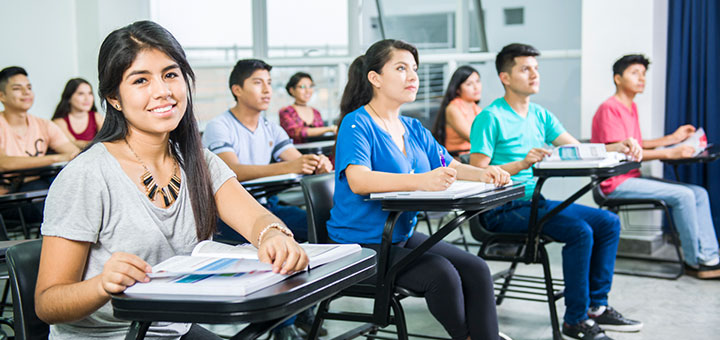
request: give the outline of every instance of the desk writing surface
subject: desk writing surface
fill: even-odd
[[[375,251],[364,248],[359,252],[308,271],[294,274],[292,277],[246,296],[211,296],[132,294],[121,294],[113,295],[111,300],[114,311],[114,316],[120,319],[134,321],[156,321],[218,323],[251,322],[267,320],[298,312],[329,297],[350,286],[375,275]]]
[[[462,198],[452,199],[399,199],[395,198],[391,199],[373,199],[381,202],[383,210],[390,211],[436,211],[461,210],[482,210],[491,205],[496,205],[500,202],[504,203],[516,199],[524,197],[524,181],[511,185],[480,193],[476,195]]]
[[[540,169],[533,167],[533,174],[537,177],[580,177],[587,176],[610,177],[623,174],[631,170],[640,168],[640,162],[622,162],[617,165],[611,167],[591,168],[574,168],[552,169]]]
[[[0,204],[17,202],[34,200],[35,199],[45,198],[47,196],[48,190],[37,190],[35,191],[23,192],[15,193],[0,195]]]
[[[699,163],[705,163],[714,161],[720,158],[720,145],[709,145],[706,149],[696,156],[687,158],[679,159],[663,160],[663,162],[672,165],[686,164]]]

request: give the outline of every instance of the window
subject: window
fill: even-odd
[[[504,9],[505,25],[522,25],[524,22],[524,10],[521,6],[520,8],[508,8]]]
[[[382,23],[386,38],[401,39],[413,44],[420,49],[455,49],[455,24],[457,3],[452,1],[444,1],[388,0],[380,2],[382,15]],[[370,44],[382,38],[378,14],[374,13],[369,17],[370,29]],[[375,7],[375,2],[367,2],[365,6]]]
[[[341,0],[317,0],[307,1],[267,0],[268,57],[343,56],[348,54],[348,24],[347,1]]]
[[[235,60],[252,56],[252,21],[251,0],[208,0],[204,1],[188,0],[151,0],[151,19],[169,30],[184,48],[189,60],[197,61]]]

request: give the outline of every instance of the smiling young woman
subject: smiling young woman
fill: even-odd
[[[137,282],[146,282],[151,266],[175,255],[188,255],[197,243],[213,236],[217,216],[257,246],[259,259],[272,263],[276,272],[288,273],[302,269],[307,265],[307,256],[292,238],[285,234],[286,228],[281,221],[256,202],[241,186],[233,173],[217,156],[202,148],[192,105],[191,85],[194,75],[179,44],[169,32],[153,22],[141,21],[112,32],[101,45],[99,59],[99,93],[107,107],[107,119],[98,135],[85,151],[65,167],[50,188],[46,202],[46,212],[42,230],[44,237],[36,293],[36,312],[41,319],[51,324],[52,339],[87,338],[124,338],[129,323],[113,318],[109,295],[120,292]],[[151,325],[148,335],[159,338],[214,339],[218,337],[196,325],[168,323]]]

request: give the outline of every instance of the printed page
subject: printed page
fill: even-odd
[[[458,180],[445,190],[441,191],[404,191],[380,193],[372,193],[370,196],[371,199],[395,198],[402,199],[453,199],[467,197],[498,188],[499,187],[491,183],[488,183],[473,181]],[[507,184],[511,185],[512,183]]]
[[[243,244],[235,246],[208,240],[206,240],[199,243],[193,250],[191,256],[200,256],[207,257],[228,258],[253,259],[257,260],[257,249],[251,244]]]
[[[203,275],[212,274],[241,273],[256,271],[271,271],[273,267],[269,264],[263,263],[258,260],[208,257],[190,256],[175,256],[152,267],[153,272],[148,274],[149,278],[172,277],[189,274]]]
[[[256,271],[252,272],[229,274],[201,275],[185,275],[178,277],[164,277],[153,279],[147,283],[137,283],[125,290],[125,294],[149,294],[172,295],[195,295],[218,296],[244,296],[279,282],[291,276],[283,275],[267,271]]]
[[[568,161],[591,160],[600,160],[606,158],[607,153],[604,144],[596,143],[584,143],[580,144],[571,144],[559,146],[553,149],[552,154],[546,157],[543,161]]]

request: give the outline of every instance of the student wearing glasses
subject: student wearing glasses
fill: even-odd
[[[337,127],[333,125],[325,126],[320,112],[316,109],[308,105],[314,93],[314,84],[310,75],[303,72],[297,72],[291,77],[286,85],[286,90],[290,96],[294,97],[294,103],[281,109],[279,113],[280,124],[292,139],[294,143],[302,143],[306,141],[307,137],[313,137],[322,135],[329,132],[336,133]]]

